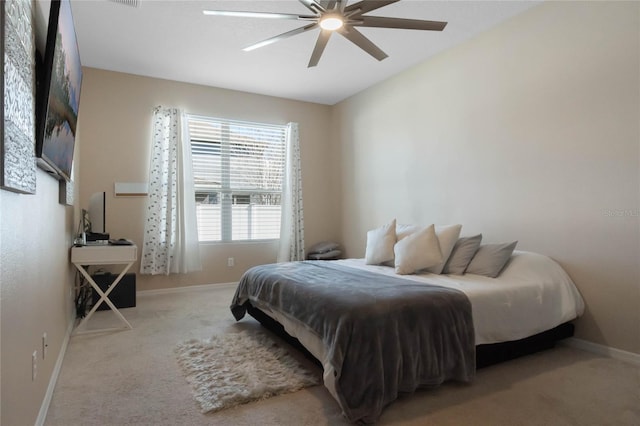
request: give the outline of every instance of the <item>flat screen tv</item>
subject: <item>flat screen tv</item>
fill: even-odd
[[[36,147],[36,155],[40,167],[62,179],[70,180],[73,160],[82,76],[81,64],[71,8],[69,0],[52,0],[50,10],[45,54],[37,78]]]

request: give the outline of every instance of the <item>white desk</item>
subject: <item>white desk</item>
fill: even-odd
[[[131,325],[110,300],[108,296],[115,288],[129,269],[137,259],[137,246],[133,245],[126,246],[108,245],[102,245],[100,246],[92,246],[72,247],[71,252],[71,261],[80,272],[87,280],[100,296],[100,298],[85,317],[78,325],[73,334],[78,334],[126,329],[133,329]],[[103,301],[111,308],[114,312],[126,325],[126,327],[82,331],[82,327],[86,325],[87,322]],[[99,265],[121,265],[125,265],[122,271],[110,286],[106,292],[103,292],[86,269],[90,266]]]

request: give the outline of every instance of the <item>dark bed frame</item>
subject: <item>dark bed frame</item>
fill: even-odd
[[[481,368],[545,350],[553,348],[557,341],[573,336],[574,332],[574,325],[568,322],[560,325],[554,328],[526,338],[514,341],[491,344],[484,344],[476,346],[476,368]],[[264,313],[247,302],[247,312],[262,324],[262,325],[282,338],[295,348],[301,351],[304,355],[322,368],[321,362],[314,357],[296,338],[288,334],[282,325]]]

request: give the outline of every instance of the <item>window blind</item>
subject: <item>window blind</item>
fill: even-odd
[[[280,234],[281,198],[285,164],[285,136],[286,126],[246,122],[188,115],[188,130],[191,144],[199,241],[227,241],[277,239]]]

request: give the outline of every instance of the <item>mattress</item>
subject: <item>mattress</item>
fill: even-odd
[[[391,275],[414,281],[438,285],[459,290],[466,294],[471,302],[475,333],[476,345],[511,341],[521,339],[550,329],[581,316],[584,311],[584,301],[572,280],[559,264],[547,256],[531,252],[515,251],[499,277],[493,278],[473,274],[457,275],[438,275],[430,273],[398,276],[392,267],[384,266],[366,265],[363,259],[347,259],[335,261],[350,267],[364,269],[382,274]]]

